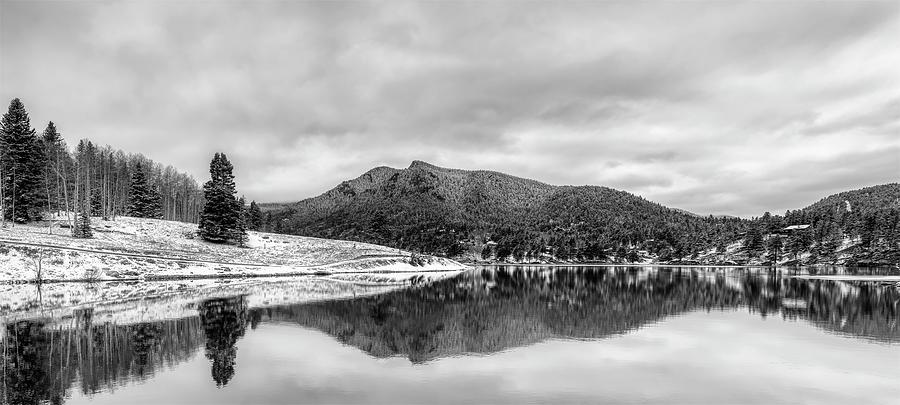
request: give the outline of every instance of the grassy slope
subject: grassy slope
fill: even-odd
[[[47,226],[21,225],[0,230],[0,280],[29,280],[35,278],[38,260],[41,265],[43,279],[48,280],[204,277],[256,275],[299,274],[318,272],[384,271],[407,271],[463,268],[451,260],[428,257],[424,266],[411,266],[409,252],[366,243],[251,232],[247,248],[207,243],[195,237],[196,225],[172,221],[120,217],[113,221],[93,220],[95,234],[93,239],[74,239],[67,229],[54,228],[54,234],[48,234]],[[33,244],[55,246],[39,248],[21,244]]]

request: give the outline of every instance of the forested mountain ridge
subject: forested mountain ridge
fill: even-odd
[[[764,215],[758,221],[770,229],[800,224],[809,226],[805,229],[793,231],[788,236],[785,246],[787,251],[794,254],[796,260],[805,256],[806,260],[813,262],[832,262],[844,260],[848,264],[875,265],[890,264],[897,265],[900,261],[900,183],[890,183],[843,192],[829,196],[803,209],[786,212],[785,217]]]
[[[650,262],[686,262],[756,264],[789,263],[894,264],[898,261],[900,185],[894,183],[836,194],[800,210],[786,212],[784,216],[767,213],[751,220],[725,216],[702,216],[658,204],[626,192],[598,186],[557,186],[490,171],[472,171],[442,168],[416,160],[406,169],[378,167],[317,197],[290,204],[266,204],[266,230],[303,235],[364,241],[465,259],[519,262],[559,261]]]
[[[862,217],[873,212],[900,208],[900,183],[891,183],[887,184],[874,186],[843,192],[826,197],[802,210],[809,215],[823,215],[838,212],[845,212],[854,216]]]
[[[700,217],[662,206],[626,192],[595,186],[557,186],[490,171],[471,171],[443,168],[415,160],[407,169],[377,168],[357,178],[343,183],[320,196],[290,204],[267,204],[266,228],[271,231],[313,236],[366,241],[451,256],[470,256],[475,259],[496,258],[518,260],[535,260],[542,257],[575,260],[605,260],[612,256],[635,256],[641,248],[667,259],[699,253],[704,247],[734,239],[746,228],[748,221],[732,218]]]
[[[493,171],[470,171],[442,168],[420,161],[415,161],[406,169],[397,169],[383,166],[375,168],[354,179],[346,181],[321,195],[291,204],[262,204],[263,209],[274,210],[285,208],[293,208],[301,215],[312,218],[326,216],[351,205],[357,200],[381,197],[402,196],[406,194],[429,194],[435,196],[442,201],[460,206],[477,215],[479,211],[489,209],[506,211],[536,205],[541,198],[548,196],[553,192],[554,186]],[[390,193],[384,194],[385,188],[390,189]]]

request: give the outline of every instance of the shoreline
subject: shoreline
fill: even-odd
[[[143,218],[120,217],[113,221],[96,220],[94,239],[77,239],[65,234],[48,234],[45,226],[21,225],[0,230],[0,284],[114,281],[155,281],[205,279],[233,279],[315,275],[324,276],[345,273],[416,273],[463,270],[470,267],[449,259],[419,254],[388,247],[358,242],[249,231],[246,247],[206,242],[196,237],[196,224]]]
[[[851,266],[831,264],[815,264],[795,266],[742,265],[696,264],[643,263],[506,263],[500,262],[482,263],[460,262],[465,265],[472,267],[483,266],[515,266],[538,267],[675,267],[698,268],[750,268],[780,270],[792,269],[815,268],[847,268],[870,269],[890,269],[900,272],[900,268],[893,266]]]
[[[274,278],[329,277],[345,275],[369,275],[373,276],[398,275],[459,272],[468,271],[471,267],[464,268],[424,268],[417,270],[353,270],[334,272],[327,271],[272,273],[250,274],[191,275],[175,275],[140,277],[107,279],[55,279],[29,280],[0,280],[0,285],[35,284],[84,283],[149,282],[182,281],[201,280],[233,280]]]
[[[245,297],[250,307],[268,307],[318,301],[356,298],[416,286],[426,281],[443,279],[460,275],[459,271],[433,271],[426,274],[411,272],[375,274],[341,274],[299,277],[284,276],[235,279],[195,279],[143,281],[101,281],[94,283],[47,283],[40,288],[27,284],[0,284],[0,296],[4,297],[4,306],[0,306],[0,321],[5,322],[20,319],[43,318],[70,318],[79,310],[90,310],[94,316],[107,321],[131,323],[179,317],[195,310],[195,303],[214,298]]]

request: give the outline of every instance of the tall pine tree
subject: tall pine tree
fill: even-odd
[[[751,226],[748,230],[744,240],[744,246],[750,258],[758,256],[764,249],[764,239],[760,229],[756,226]]]
[[[61,180],[60,155],[65,152],[62,138],[54,123],[50,121],[43,133],[41,139],[45,157],[44,166],[44,179],[48,210],[52,211],[54,209],[58,212],[61,208],[61,202],[63,201]]]
[[[129,198],[128,215],[133,217],[148,218],[161,218],[160,205],[160,197],[157,192],[148,186],[144,172],[140,163],[138,163],[132,175],[130,193]]]
[[[15,97],[11,102],[7,113],[3,115],[0,125],[0,165],[2,165],[2,177],[0,185],[3,189],[3,214],[5,218],[20,222],[40,219],[45,197],[43,186],[44,156],[42,143],[30,125],[30,119],[23,104],[19,99]]]
[[[232,234],[231,238],[239,247],[245,247],[248,240],[247,230],[247,226],[248,211],[245,207],[245,201],[244,197],[242,197],[236,201],[236,208],[238,211],[238,216]]]
[[[777,264],[784,245],[780,235],[778,234],[772,234],[766,242],[767,252],[766,258],[770,261],[773,266]]]
[[[75,222],[72,228],[72,236],[76,238],[92,238],[92,232],[90,214],[90,209],[86,200],[82,200],[80,203],[80,208],[77,209],[76,214]]]
[[[263,216],[261,211],[255,200],[251,202],[247,214],[247,222],[249,229],[257,231],[261,230],[263,222]]]
[[[205,204],[201,211],[198,232],[201,237],[209,242],[222,243],[227,242],[234,237],[240,215],[240,210],[235,196],[236,192],[233,173],[233,167],[224,153],[216,153],[210,164],[210,171],[211,179],[204,184]]]

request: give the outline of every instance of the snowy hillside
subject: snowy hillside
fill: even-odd
[[[365,243],[254,232],[249,232],[248,246],[244,248],[205,242],[197,237],[195,224],[142,218],[120,217],[111,222],[93,218],[94,239],[72,239],[68,229],[54,227],[51,234],[46,224],[8,226],[0,230],[0,281],[22,281],[35,279],[40,268],[42,280],[102,280],[261,276],[266,275],[324,274],[354,272],[377,272],[455,270],[465,266],[451,260],[429,256],[420,256],[396,249]]]

